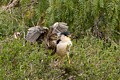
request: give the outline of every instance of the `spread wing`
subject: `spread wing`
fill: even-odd
[[[30,42],[36,42],[37,39],[40,38],[41,34],[47,33],[46,32],[47,28],[45,27],[36,26],[34,27],[29,28],[25,39]]]
[[[68,29],[67,23],[61,22],[57,22],[53,24],[55,25],[52,26],[53,29],[52,33],[59,33],[67,31]]]
[[[46,42],[48,47],[56,46],[55,45],[56,43],[57,45],[57,41],[59,38],[59,34],[63,32],[66,32],[68,29],[67,23],[61,22],[57,22],[55,23],[51,26],[47,36],[47,38]],[[53,44],[54,43],[54,46]]]

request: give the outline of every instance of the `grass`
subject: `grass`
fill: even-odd
[[[9,37],[7,38],[0,38],[1,39],[0,48],[0,73],[0,79],[3,80],[48,80],[68,80],[66,79],[73,80],[116,80],[120,80],[120,45],[117,45],[111,42],[111,44],[109,43],[104,44],[104,40],[100,40],[94,37],[85,37],[81,39],[78,39],[77,42],[74,40],[73,41],[73,45],[71,49],[70,55],[72,63],[70,64],[68,64],[67,58],[65,58],[64,63],[59,66],[54,66],[57,55],[52,56],[48,55],[50,54],[46,55],[43,46],[41,47],[39,53],[37,49],[38,49],[37,44],[33,45],[31,45],[28,43],[27,42],[25,46],[23,46],[24,39],[16,40],[13,39]]]

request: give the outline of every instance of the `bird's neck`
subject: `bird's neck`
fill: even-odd
[[[70,41],[70,38],[65,36],[63,36],[65,37],[61,39],[62,42],[66,42]]]

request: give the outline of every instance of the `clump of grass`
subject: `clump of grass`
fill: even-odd
[[[31,45],[28,43],[27,42],[25,46],[23,46],[24,39],[16,40],[10,38],[4,39],[6,40],[1,39],[1,41],[0,45],[2,48],[1,47],[0,60],[0,78],[3,79],[7,80],[8,79],[14,80],[21,79],[29,79],[34,80],[41,79],[45,80],[52,79],[56,80],[71,79],[79,79],[83,80],[86,79],[93,80],[91,79],[98,80],[107,80],[111,79],[116,80],[120,79],[119,75],[120,73],[120,56],[119,58],[120,50],[120,46],[118,45],[114,45],[114,43],[111,43],[110,47],[104,48],[104,41],[93,37],[86,37],[82,39],[79,39],[77,43],[73,40],[73,45],[71,49],[70,56],[71,54],[71,64],[68,64],[67,58],[64,59],[64,63],[59,66],[55,67],[55,66],[51,66],[52,63],[54,65],[54,61],[55,61],[57,55],[52,56],[48,55],[45,54],[45,50],[42,46],[40,49],[40,51],[38,51],[38,46],[37,44],[33,45]]]

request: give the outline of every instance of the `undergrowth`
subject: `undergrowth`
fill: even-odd
[[[73,45],[71,49],[70,54],[71,64],[68,64],[67,58],[64,59],[64,63],[60,64],[59,66],[55,66],[55,65],[57,61],[55,60],[59,57],[56,55],[51,56],[50,54],[45,54],[46,49],[45,51],[43,44],[41,47],[39,51],[38,50],[38,44],[30,45],[30,43],[26,43],[23,47],[24,41],[25,40],[21,39],[16,40],[9,37],[10,38],[4,38],[6,39],[1,38],[0,47],[0,79],[3,80],[48,80],[93,80],[119,80],[120,78],[120,55],[119,57],[120,51],[120,46],[113,43],[105,43],[110,45],[109,46],[104,44],[104,41],[96,38],[94,37],[85,37],[81,39],[78,39],[77,42],[75,40],[71,40],[73,41]]]

